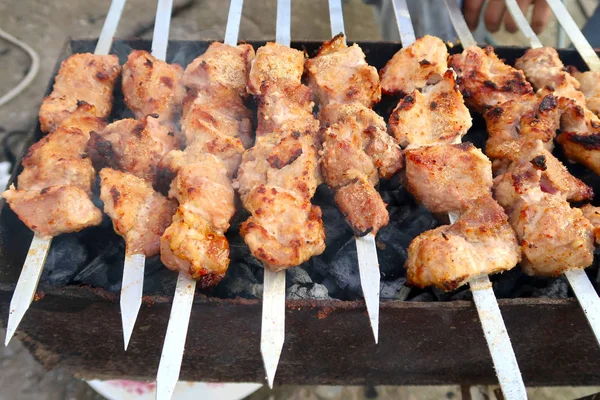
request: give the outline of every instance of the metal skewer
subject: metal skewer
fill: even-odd
[[[52,242],[52,238],[44,238],[34,235],[11,301],[5,341],[5,347],[9,343],[23,317],[28,309],[34,297],[45,262],[47,256]],[[98,41],[96,47],[94,54],[99,55],[109,54],[115,32],[126,0],[113,0],[110,7]]]
[[[380,273],[375,238],[375,234],[370,233],[364,236],[356,236],[355,239],[361,285],[371,326],[376,344],[378,343],[379,313],[380,289]],[[330,21],[332,36],[342,33],[345,35],[345,31],[342,4],[342,0],[329,0],[329,5]]]
[[[179,273],[171,311],[158,369],[157,375],[156,400],[166,400],[171,399],[180,375],[181,366],[196,287],[196,281],[190,278],[185,273]],[[153,42],[153,55],[158,58],[154,52],[162,51],[165,56],[168,40],[156,40],[160,14],[163,13],[160,25],[166,30],[163,37],[167,38],[172,6],[172,0],[159,0]],[[237,39],[243,4],[243,0],[231,0],[224,43],[233,46],[237,45]],[[168,7],[163,3],[168,3]]]
[[[523,380],[503,319],[488,276],[482,275],[469,279],[469,284],[480,320],[486,341],[491,354],[494,366],[504,397],[508,399],[527,399],[526,389]],[[457,34],[461,41],[464,48],[477,45],[466,23],[456,0],[445,0],[445,4],[449,12],[451,20]],[[458,218],[458,213],[448,213],[452,225]]]
[[[564,273],[571,286],[578,301],[599,344],[600,344],[600,298],[591,283],[583,269],[570,269]],[[575,23],[564,5],[561,1],[547,0],[547,2],[550,6],[582,57],[586,62],[592,71],[600,71],[600,60]],[[506,3],[512,16],[522,33],[530,39],[530,44],[531,48],[539,48],[543,47],[527,20],[518,6],[515,0],[506,0]]]
[[[125,258],[121,291],[120,303],[125,351],[127,349],[142,303],[143,289],[145,270],[145,254],[126,254]],[[158,2],[152,42],[152,55],[159,60],[165,61],[168,47],[168,40],[171,16],[172,0]]]
[[[285,306],[286,284],[286,271],[275,272],[265,267],[264,273],[263,298],[261,329],[261,340],[260,347],[268,383],[270,388],[273,388],[274,379],[282,351],[285,338]],[[291,0],[277,0],[276,42],[281,45],[290,46],[291,42]]]

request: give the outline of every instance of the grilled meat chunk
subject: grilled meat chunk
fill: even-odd
[[[335,201],[341,212],[357,235],[363,235],[369,233],[376,235],[378,231],[389,223],[389,215],[384,202],[381,196],[370,182],[362,180],[357,180],[339,188],[335,192]]]
[[[356,44],[348,47],[343,34],[339,34],[329,41],[325,42],[320,48],[316,56],[306,60],[305,66],[309,87],[315,95],[319,106],[323,107],[331,103],[358,103],[370,108],[381,100],[381,87],[379,83],[379,76],[376,69],[366,63],[364,51]]]
[[[556,97],[551,94],[540,97],[533,94],[525,94],[521,99],[508,101],[492,108],[484,114],[489,137],[486,143],[486,154],[491,158],[501,158],[506,155],[510,157],[510,152],[517,150],[528,144],[540,140],[549,151],[553,150],[553,141],[560,123],[560,113]]]
[[[71,185],[79,188],[85,193],[91,195],[92,185],[95,180],[95,172],[86,150],[88,136],[80,130],[75,128],[61,127],[46,136],[30,147],[26,155],[22,160],[23,170],[18,178],[18,190],[37,191],[53,186]]]
[[[583,214],[583,215],[591,224],[593,226],[594,232],[595,241],[597,245],[600,245],[600,207],[596,207],[588,204],[580,208]]]
[[[104,204],[104,212],[111,217],[115,232],[122,236],[126,242],[126,254],[142,254],[149,258],[159,254],[160,239],[166,228],[170,225],[172,217],[177,207],[177,203],[154,191],[151,184],[143,179],[129,173],[118,171],[108,168],[104,168],[99,172],[101,183],[100,197]]]
[[[241,44],[237,46],[232,46],[218,42],[213,42],[203,54],[192,61],[186,68],[183,77],[183,83],[187,88],[204,91],[228,89],[236,93],[238,97],[246,97],[246,86],[250,64],[255,54],[254,50],[250,44]]]
[[[418,287],[434,286],[446,291],[451,291],[467,282],[470,278],[510,270],[521,260],[521,253],[515,233],[508,223],[506,215],[501,207],[488,194],[471,201],[455,223],[424,232],[410,243],[406,265],[408,283]]]
[[[71,185],[63,185],[50,187],[39,190],[35,189],[29,190],[17,190],[12,186],[1,195],[24,224],[38,235],[45,238],[53,237],[63,233],[76,232],[88,227],[99,225],[102,220],[102,212],[94,206],[87,193],[79,187]]]
[[[111,112],[113,100],[113,91],[116,80],[121,70],[117,55],[96,55],[87,53],[73,55],[63,61],[56,77],[52,93],[43,100],[39,114],[42,132],[50,132],[62,125],[64,120],[81,107],[87,106],[89,115],[100,118],[106,118]],[[77,126],[84,131],[83,127]]]
[[[176,64],[169,64],[152,56],[148,51],[135,50],[129,54],[127,62],[123,65],[122,78],[122,86],[125,102],[134,113],[137,119],[142,119],[148,115],[157,114],[160,121],[171,121],[179,114],[181,104],[185,94],[185,90],[181,82],[183,74],[183,68]]]
[[[482,114],[490,108],[510,100],[518,100],[524,95],[533,93],[533,89],[522,72],[504,63],[494,52],[492,47],[481,48],[473,46],[465,49],[462,53],[449,56],[449,66],[455,70],[458,76],[458,84],[465,100],[465,104]]]
[[[447,143],[458,143],[472,125],[472,119],[456,83],[453,71],[448,69],[443,75],[430,75],[429,80],[430,84],[426,85],[421,92],[416,90],[401,99],[389,119],[389,130],[396,138],[401,146],[409,148],[423,146]]]
[[[525,162],[494,179],[494,193],[497,200],[508,211],[510,223],[517,235],[523,252],[522,268],[527,274],[546,276],[559,276],[567,270],[575,268],[585,268],[593,262],[593,226],[584,218],[580,209],[570,207],[563,193],[548,191],[544,185],[543,172],[536,163]]]
[[[257,49],[255,58],[251,62],[251,68],[248,79],[248,85],[247,89],[249,93],[258,96],[262,94],[262,87],[264,83],[269,82],[273,83],[278,86],[281,82],[296,83],[300,83],[304,68],[304,55],[302,51],[296,50],[289,47],[271,42]]]
[[[321,209],[302,197],[298,196],[287,190],[273,186],[258,185],[245,197],[244,206],[252,215],[240,227],[240,232],[253,255],[274,271],[278,271],[298,265],[323,252],[325,248],[325,234],[321,217]]]
[[[174,127],[161,124],[158,119],[152,116],[148,116],[141,120],[125,119],[117,121],[109,125],[100,133],[92,132],[88,146],[88,150],[97,170],[107,167],[124,171],[150,182],[155,182],[157,177],[157,165],[168,152],[180,148],[180,138]]]
[[[447,68],[447,62],[448,54],[446,46],[440,38],[426,35],[407,47],[399,50],[380,72],[381,80],[381,86],[384,93],[389,94],[399,94],[408,95],[416,90],[420,90],[425,87],[432,75],[443,75]]]
[[[493,182],[491,165],[490,161],[478,148],[467,142],[459,144],[448,144],[410,149],[405,151],[405,180],[407,189],[413,194],[417,201],[434,213],[447,213],[465,210],[474,199],[490,193]]]
[[[588,110],[589,109],[598,116],[600,116],[600,72],[596,71],[592,71],[582,72],[574,71],[573,75],[579,83],[579,90],[583,93]]]

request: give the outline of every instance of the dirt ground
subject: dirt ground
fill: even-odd
[[[42,63],[40,71],[32,84],[17,98],[0,109],[0,138],[9,132],[30,130],[35,123],[38,108],[55,62],[67,38],[97,37],[101,28],[110,2],[106,0],[93,2],[70,0],[56,1],[34,0],[0,0],[0,27],[30,45],[39,53]],[[8,347],[0,346],[0,400],[53,399],[102,399],[88,385],[62,370],[44,371],[18,341],[14,340]],[[360,387],[282,386],[271,392],[264,388],[251,396],[251,400],[268,399],[363,399],[367,398],[390,399],[460,399],[460,388],[456,386],[440,387]],[[175,0],[175,9],[171,27],[171,39],[223,39],[229,2],[218,0]],[[292,18],[292,38],[326,40],[330,35],[326,0],[293,1]],[[246,39],[270,39],[274,38],[276,1],[245,0],[240,37]],[[352,40],[382,40],[381,33],[372,8],[359,0],[346,1],[344,10],[348,37]],[[137,37],[151,37],[156,1],[128,0],[117,35],[122,38]],[[30,62],[26,54],[0,38],[0,95],[6,92],[20,81],[29,69]],[[578,398],[600,391],[598,387],[583,388],[530,388],[530,398],[539,400]],[[522,36],[501,32],[493,36],[496,41],[505,44],[526,44]],[[554,21],[542,37],[544,44],[552,45],[556,44],[556,25]],[[573,0],[568,0],[567,4],[580,25],[584,18]],[[592,11],[597,4],[597,0],[586,0],[584,5]],[[0,328],[0,337],[4,337],[5,331]]]

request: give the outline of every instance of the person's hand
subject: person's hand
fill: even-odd
[[[513,33],[517,32],[518,28],[511,16],[506,7],[505,0],[489,0],[485,12],[484,21],[487,28],[490,32],[498,32],[503,22],[507,31]],[[534,31],[539,34],[545,29],[550,19],[551,11],[545,0],[517,0],[518,4],[525,15],[527,15],[527,11],[530,5],[533,5],[533,11],[531,25]],[[463,11],[467,24],[471,30],[476,30],[485,0],[464,0],[463,7]]]

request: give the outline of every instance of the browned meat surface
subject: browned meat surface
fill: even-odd
[[[446,143],[458,143],[472,125],[472,119],[456,83],[453,71],[448,69],[443,75],[430,75],[430,84],[423,87],[422,92],[416,90],[401,99],[389,119],[389,130],[396,138],[401,146],[409,148]]]
[[[111,217],[115,231],[124,238],[126,245],[126,254],[143,254],[147,257],[152,257],[159,254],[160,239],[166,228],[170,225],[172,217],[177,207],[177,203],[154,191],[151,184],[143,179],[128,173],[118,171],[108,168],[104,168],[99,173],[101,180],[100,197],[104,204],[104,212]]]
[[[461,53],[450,56],[448,65],[455,70],[458,75],[458,83],[466,104],[482,114],[492,107],[510,100],[519,100],[522,96],[533,92],[531,85],[527,82],[522,72],[504,63],[494,52],[492,46],[482,49],[478,47],[469,47]]]
[[[477,148],[467,142],[460,144],[448,144],[410,149],[405,151],[405,180],[407,189],[413,194],[417,201],[434,213],[463,212],[475,198],[489,194],[492,186],[492,172],[490,160]]]
[[[517,239],[513,230],[507,222],[507,217],[503,210],[488,194],[471,201],[455,223],[424,232],[412,241],[408,250],[406,265],[408,283],[418,287],[435,286],[446,291],[451,291],[462,285],[473,277],[501,272],[512,269],[521,259],[521,253]]]
[[[600,245],[600,207],[596,207],[588,204],[580,208],[583,214],[583,215],[591,224],[593,226],[594,232],[595,241],[597,245]]]
[[[122,83],[124,98],[127,105],[134,113],[137,119],[142,119],[148,115],[157,114],[160,121],[169,121],[173,119],[179,114],[181,105],[185,94],[185,90],[181,82],[183,74],[183,68],[176,64],[169,64],[152,56],[148,51],[134,50],[129,54],[127,62],[123,65],[122,78]]]
[[[376,234],[380,228],[387,225],[389,221],[389,215],[384,202],[380,195],[371,183],[361,180],[357,180],[337,189],[335,193],[335,201],[340,210],[352,227],[356,234],[361,235],[368,233]]]
[[[290,191],[275,186],[259,185],[252,190],[246,197],[244,203],[245,207],[252,215],[240,227],[240,232],[253,255],[271,269],[277,271],[296,266],[323,252],[325,248],[325,234],[321,217],[321,209],[311,204],[310,201],[295,195]]]
[[[255,55],[254,50],[250,44],[241,44],[237,46],[232,46],[218,42],[213,42],[203,54],[192,61],[186,68],[183,77],[183,84],[190,89],[203,90],[219,90],[227,88],[235,92],[238,97],[244,97],[246,94],[246,86],[250,64]]]
[[[339,34],[329,41],[325,42],[320,48],[316,56],[305,61],[305,67],[309,86],[314,94],[320,107],[323,107],[331,103],[358,103],[370,108],[381,100],[381,89],[377,69],[367,64],[364,52],[357,44],[347,47],[343,33]]]
[[[579,82],[567,72],[565,67],[554,48],[546,47],[529,50],[520,58],[516,60],[515,64],[516,68],[522,70],[535,89],[549,88],[553,89],[555,95],[569,98],[573,100],[580,106],[585,107],[586,105],[584,94],[577,90],[579,87]]]
[[[447,68],[447,62],[448,54],[446,46],[441,39],[427,35],[418,39],[411,45],[398,51],[380,72],[381,80],[381,86],[384,93],[389,94],[401,94],[408,95],[414,91],[424,88],[432,75],[443,75]]]
[[[492,158],[501,158],[528,144],[540,140],[549,151],[553,150],[553,143],[560,121],[560,113],[557,104],[557,98],[551,94],[540,97],[533,94],[527,94],[516,100],[510,100],[492,108],[484,114],[488,133],[488,139],[486,143],[486,154]]]
[[[23,170],[18,178],[18,190],[29,190],[36,191],[53,186],[66,185],[72,185],[78,187],[86,193],[91,195],[92,185],[95,179],[95,172],[86,150],[88,136],[76,128],[61,127],[46,136],[30,147],[26,155],[22,160]]]
[[[85,134],[89,136],[90,132],[95,131],[97,132],[102,130],[107,124],[105,118],[96,117],[94,114],[95,110],[94,107],[86,103],[87,104],[82,104],[74,111],[63,119],[60,126],[68,128],[76,128],[80,130]]]
[[[38,235],[46,238],[53,237],[63,233],[75,232],[91,226],[99,225],[102,220],[102,212],[94,206],[86,192],[77,186],[69,185],[65,186],[54,186],[38,190],[16,190],[13,185],[1,195],[23,223]]]
[[[278,86],[283,82],[291,84],[296,84],[300,83],[304,68],[304,53],[286,46],[270,42],[256,50],[256,57],[251,61],[251,69],[249,74],[247,91],[254,95],[262,95],[262,85],[267,82],[275,83]]]
[[[150,182],[156,182],[158,164],[168,152],[179,148],[180,138],[174,127],[163,125],[154,116],[148,116],[141,120],[125,119],[117,121],[109,125],[100,133],[92,132],[88,146],[89,152],[97,170],[107,167],[124,171]]]
[[[523,253],[522,267],[527,274],[546,276],[558,276],[568,269],[588,267],[593,261],[593,230],[591,225],[583,216],[581,210],[570,206],[563,193],[550,191],[545,187],[543,169],[536,163],[526,161],[494,179],[494,193],[497,200],[507,211],[511,225],[517,234]]]
[[[55,79],[52,93],[43,100],[39,114],[42,132],[50,132],[63,125],[63,121],[79,108],[85,105],[90,105],[89,111],[90,115],[101,118],[105,118],[111,113],[113,98],[113,91],[116,80],[121,70],[117,56],[113,55],[94,55],[89,53],[73,54],[63,62]]]
[[[256,131],[256,137],[263,136],[279,131],[292,131],[305,132],[309,130],[316,132],[319,125],[312,112],[314,107],[310,89],[306,86],[299,83],[280,83],[277,85],[270,83],[264,84],[262,90],[263,95],[258,99],[258,125]]]
[[[573,75],[579,83],[579,90],[583,93],[587,107],[596,115],[600,116],[600,71],[595,71],[579,72],[575,71]]]

